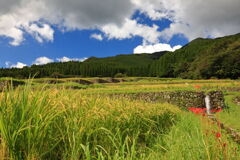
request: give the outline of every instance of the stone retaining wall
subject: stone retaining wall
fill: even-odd
[[[233,101],[235,103],[238,105],[240,105],[240,96],[238,96],[234,98]]]
[[[212,108],[224,108],[225,106],[224,100],[224,96],[222,91],[211,91],[213,92],[209,92],[208,95],[209,95],[211,100],[210,103]]]
[[[118,97],[124,97],[137,100],[142,100],[148,102],[165,102],[177,105],[178,106],[185,108],[191,107],[206,108],[205,105],[205,93],[202,91],[195,91],[197,92],[191,91],[164,91],[160,92],[140,93],[120,93],[112,94],[109,96]],[[225,106],[223,93],[220,91],[214,91],[207,93],[210,97],[211,101],[211,105],[212,109],[218,108],[219,107],[224,108]]]
[[[110,78],[106,79],[98,78],[96,79],[87,79],[89,80],[82,79],[68,80],[69,82],[73,82],[86,85],[90,84],[101,83],[117,83],[129,81],[133,81],[132,80],[118,79]]]
[[[24,85],[25,83],[25,82],[14,80],[10,81],[12,80],[1,80],[0,83],[0,91],[1,91],[10,86],[15,87],[19,86],[20,85]]]

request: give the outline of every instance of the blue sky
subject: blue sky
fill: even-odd
[[[27,35],[24,41],[21,45],[17,46],[13,46],[9,44],[9,39],[2,37],[0,40],[0,67],[7,67],[6,62],[11,64],[7,65],[10,66],[19,62],[30,65],[39,57],[47,57],[55,61],[59,58],[65,57],[72,58],[85,58],[93,56],[98,57],[103,57],[112,56],[120,54],[132,54],[135,47],[142,44],[143,37],[136,36],[131,38],[127,38],[122,40],[114,39],[104,39],[100,41],[91,37],[92,34],[97,33],[97,34],[102,33],[98,30],[78,30],[67,32],[63,32],[55,28],[54,38],[54,42],[46,42],[40,43],[35,39],[31,36]],[[152,20],[143,14],[142,14],[137,11],[132,17],[132,19],[137,20],[139,24],[142,24],[150,26],[154,24],[159,26],[159,32],[169,27],[172,22],[168,19],[156,20]],[[181,45],[185,45],[188,41],[184,36],[180,35],[176,35],[168,41],[159,39],[160,43],[168,43],[172,46]]]
[[[240,19],[240,0],[212,0],[207,3],[203,0],[196,1],[192,0],[123,0],[119,1],[113,0],[50,0],[43,0],[39,1],[35,0],[9,0],[7,1],[0,1],[0,67],[15,67],[20,68],[26,65],[30,65],[35,64],[39,65],[53,62],[74,60],[75,61],[82,61],[86,58],[93,56],[98,57],[103,57],[112,56],[120,54],[130,54],[151,53],[164,50],[173,51],[180,48],[192,40],[199,37],[209,37],[214,38],[232,34],[239,33]]]

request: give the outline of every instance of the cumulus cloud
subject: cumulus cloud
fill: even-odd
[[[30,33],[39,43],[43,43],[44,40],[49,41],[53,41],[54,30],[47,24],[43,24],[42,27],[41,27],[36,24],[31,24],[27,29],[26,27],[26,31]]]
[[[141,12],[147,15],[153,20],[158,20],[162,18],[170,18],[169,16],[169,12],[166,8],[165,10],[162,0],[131,0],[135,6],[135,8],[139,10]]]
[[[9,68],[11,63],[12,62],[6,61],[5,64],[7,68]]]
[[[157,31],[158,27],[156,26],[150,27],[146,25],[140,24],[130,18],[137,8],[131,0],[123,0],[119,1],[107,0],[80,0],[82,1],[74,0],[53,0],[49,1],[45,0],[38,1],[34,0],[21,0],[17,3],[13,3],[11,0],[5,4],[7,9],[4,9],[3,14],[0,15],[0,35],[8,37],[12,39],[10,44],[16,46],[21,44],[24,40],[24,35],[27,33],[33,36],[38,42],[42,43],[44,40],[49,41],[53,41],[54,32],[49,24],[56,26],[62,30],[66,31],[88,29],[98,29],[104,33],[109,39],[120,39],[131,38],[135,36],[140,36],[146,41],[157,43],[159,34]],[[92,35],[101,41],[102,37],[99,35]]]
[[[90,37],[94,39],[96,39],[100,41],[104,40],[103,39],[102,35],[100,34],[92,34]]]
[[[109,24],[102,27],[101,29],[109,39],[122,39],[131,38],[135,36],[143,37],[144,41],[151,43],[156,43],[159,41],[158,38],[160,35],[160,33],[156,30],[158,30],[158,26],[156,25],[154,25],[151,27],[142,24],[138,24],[136,20],[126,19],[125,20],[123,24],[119,26],[115,24]]]
[[[6,62],[5,63],[6,67],[9,68],[22,68],[26,66],[28,65],[20,62],[15,63],[17,64],[12,64],[12,63],[8,61]]]
[[[168,44],[158,43],[159,44],[151,45],[140,45],[135,48],[133,52],[134,52],[134,54],[148,53],[152,53],[164,51],[169,51],[174,52],[176,50],[181,48],[182,46],[179,45],[172,47]]]
[[[67,0],[40,0],[10,0],[6,1],[0,1],[0,35],[11,39],[9,44],[16,46],[22,44],[26,33],[31,35],[39,42],[50,41],[54,41],[54,31],[52,25],[63,31],[67,31],[89,29],[97,29],[103,32],[104,36],[110,39],[120,39],[131,38],[135,36],[142,37],[144,41],[151,43],[158,43],[159,38],[169,39],[175,34],[182,33],[190,40],[200,36],[205,37],[211,36],[214,37],[222,36],[239,32],[240,20],[240,0],[212,0],[207,2],[203,0],[120,0]],[[153,20],[158,20],[166,18],[172,21],[170,28],[166,29],[162,32],[158,31],[158,26],[149,26],[146,24],[138,24],[136,20],[130,19],[136,10],[148,16]]]
[[[113,23],[120,26],[125,18],[132,14],[133,10],[133,5],[131,1],[127,0],[116,1],[110,0],[80,0],[50,0],[52,1],[44,0],[39,1],[33,0],[20,0],[16,2],[15,0],[8,0],[0,3],[1,7],[0,12],[0,36],[4,36],[11,39],[10,44],[16,46],[21,44],[24,40],[24,34],[29,33],[40,42],[43,42],[44,39],[48,41],[53,41],[53,30],[48,24],[54,25],[61,29],[65,31],[100,28],[104,25],[108,24]],[[39,23],[42,27],[38,26]]]
[[[85,58],[70,58],[65,56],[61,58],[57,58],[57,61],[62,62],[76,61],[82,62],[88,59],[89,58],[83,57]]]
[[[33,64],[38,65],[42,65],[54,62],[54,60],[47,57],[38,57],[40,58],[36,58],[36,59],[33,63]]]
[[[83,57],[85,58],[70,58],[65,56],[61,58],[56,58],[56,61],[54,61],[54,60],[47,57],[39,57],[34,60],[35,61],[31,63],[34,65],[42,65],[58,61],[59,62],[66,62],[73,61],[82,62],[88,59],[89,58]],[[12,64],[10,61],[6,61],[5,64],[7,68],[22,68],[26,66],[28,65],[21,62],[17,62],[16,64]]]
[[[30,33],[36,32],[36,31],[32,30],[34,31],[31,30],[36,28],[33,27],[32,29],[31,24],[38,21],[43,25],[47,23],[43,22],[40,22],[40,20],[45,17],[43,16],[48,13],[44,11],[45,8],[43,3],[39,1],[31,0],[21,0],[15,3],[12,3],[12,0],[8,1],[5,1],[3,6],[1,6],[0,13],[0,36],[4,36],[9,38],[11,39],[10,44],[14,46],[20,45],[24,40],[24,36],[25,30]]]
[[[153,19],[158,19],[165,18],[169,19],[173,22],[170,27],[161,33],[161,37],[163,37],[168,40],[175,34],[181,33],[185,35],[189,40],[191,40],[197,37],[209,37],[207,36],[216,37],[232,34],[240,32],[239,28],[240,24],[240,13],[239,9],[240,5],[240,0],[212,0],[207,2],[203,0],[149,0],[132,0],[138,7],[144,13]]]
[[[17,64],[14,64],[9,67],[12,68],[22,68],[28,65],[20,62],[17,62]]]

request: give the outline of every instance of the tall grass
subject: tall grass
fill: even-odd
[[[85,96],[78,93],[68,92],[68,90],[59,90],[55,89],[49,90],[36,90],[32,91],[30,86],[27,86],[23,89],[10,90],[1,93],[0,100],[0,122],[1,148],[2,157],[13,159],[137,159],[143,157],[155,143],[156,138],[170,131],[171,126],[176,122],[179,110],[168,104],[152,104],[130,101],[123,99],[112,100],[109,98],[95,95]]]
[[[5,153],[12,159],[33,159],[37,157],[42,157],[50,153],[55,146],[59,141],[59,135],[50,134],[55,127],[56,117],[61,113],[57,110],[57,106],[53,104],[53,100],[49,98],[50,94],[43,92],[32,92],[28,86],[22,91],[16,91],[10,90],[1,94],[0,103],[0,130],[2,141],[5,146],[3,149],[6,149]]]
[[[26,159],[63,159],[70,160],[86,159],[90,160],[95,159],[133,160],[144,159],[194,159],[239,159],[240,155],[239,153],[240,149],[238,145],[231,141],[227,134],[212,123],[206,118],[181,111],[174,106],[169,104],[154,104],[138,101],[133,101],[123,98],[111,99],[102,95],[90,94],[82,94],[82,91],[58,89],[33,89],[28,85],[23,88],[6,90],[0,94],[0,159],[15,159],[19,160]],[[218,132],[223,136],[216,138],[215,133]]]
[[[222,159],[225,160],[227,159],[232,160],[238,160],[240,157],[240,146],[232,141],[230,137],[210,120],[205,117],[199,115],[195,115],[191,113],[182,113],[178,123],[174,126],[168,134],[164,135],[163,139],[161,139],[155,144],[157,144],[153,150],[152,154],[149,154],[149,159],[179,160],[183,160],[187,159],[196,160],[202,159],[207,160],[217,159],[218,160]],[[216,137],[216,133],[220,135],[220,137]],[[164,151],[164,153],[160,151]]]

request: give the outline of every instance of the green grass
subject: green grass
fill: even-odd
[[[48,84],[42,83],[44,84],[33,83],[32,89],[33,88],[39,88],[39,89],[43,88],[48,89],[46,88],[61,89],[82,89],[97,88],[104,88],[105,86],[101,84],[95,84],[85,85],[73,82],[67,82],[63,83],[53,84]],[[24,86],[23,87],[24,89]]]
[[[66,159],[97,159],[101,160],[105,159],[124,160],[144,160],[161,159],[165,160],[194,159],[229,159],[238,160],[240,157],[240,146],[231,140],[228,134],[210,121],[204,117],[180,110],[177,106],[164,103],[149,103],[141,101],[132,100],[121,97],[113,99],[100,93],[117,92],[135,92],[171,90],[180,90],[184,89],[195,90],[207,89],[208,86],[237,86],[239,82],[226,80],[210,82],[211,81],[193,81],[189,85],[189,81],[177,80],[171,80],[179,83],[162,84],[163,81],[153,81],[149,80],[147,83],[142,81],[133,83],[126,82],[117,84],[96,84],[87,86],[83,89],[75,90],[69,89],[69,86],[80,85],[75,83],[45,84],[40,84],[28,82],[29,85],[19,87],[15,89],[6,90],[0,93],[0,156],[3,159]],[[238,129],[239,116],[239,108],[230,100],[239,93],[230,93],[225,90],[227,104],[230,108],[223,112],[221,112],[216,116],[227,125]],[[221,137],[217,139],[215,135],[217,132],[221,133]],[[195,85],[201,85],[201,89],[194,88]]]
[[[230,127],[234,129],[237,129],[240,133],[240,126],[239,121],[240,123],[240,116],[239,118],[240,112],[240,106],[234,103],[233,100],[235,97],[240,95],[240,93],[238,92],[233,93],[235,92],[231,93],[227,93],[227,95],[225,95],[225,100],[228,107],[229,108],[225,110],[219,114],[218,118],[225,124]]]
[[[180,117],[179,122],[171,129],[170,133],[164,135],[163,139],[159,139],[159,141],[155,147],[152,154],[150,154],[150,159],[155,159],[178,160],[182,160],[189,159],[193,160],[206,159],[234,159],[236,160],[240,158],[239,149],[240,149],[239,145],[236,144],[230,140],[229,136],[225,134],[225,132],[218,127],[209,120],[199,115],[195,115],[191,113],[182,113]],[[216,138],[215,134],[218,132],[222,134],[220,138]],[[160,151],[164,151],[164,154]]]
[[[106,97],[96,96],[85,96],[78,93],[69,93],[63,90],[32,91],[29,86],[21,90],[10,91],[2,93],[0,105],[0,131],[2,139],[2,152],[11,159],[79,159],[92,159],[104,157],[119,159],[133,159],[130,157],[141,157],[142,153],[141,150],[145,151],[150,146],[155,143],[155,137],[168,132],[176,120],[176,116],[178,109],[168,104],[150,104],[139,102],[133,102],[121,99],[116,100],[112,100]]]
[[[186,81],[181,80],[161,81],[163,80],[157,81],[144,80],[146,81],[134,82],[110,83],[104,84],[102,85],[106,86],[102,89],[93,89],[85,91],[83,92],[86,93],[131,93],[148,92],[169,91],[202,91],[217,90],[228,87],[238,87],[240,83],[238,82],[240,81],[224,80],[201,80],[197,81],[189,80],[184,80]],[[201,88],[200,89],[196,89],[195,86],[200,86]]]

